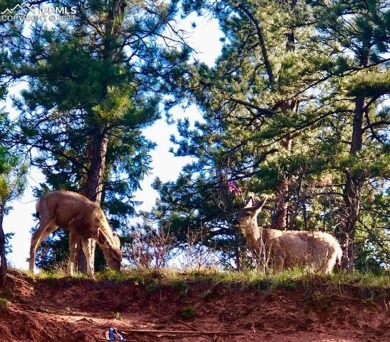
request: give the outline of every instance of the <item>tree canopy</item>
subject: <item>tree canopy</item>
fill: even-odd
[[[186,3],[188,10],[209,11],[219,20],[221,29],[225,34],[223,50],[214,67],[198,63],[192,64],[182,76],[191,80],[186,86],[178,89],[177,94],[193,101],[204,113],[202,121],[192,129],[187,120],[179,123],[181,137],[175,140],[178,146],[176,154],[196,157],[197,161],[185,168],[177,181],[166,184],[155,183],[161,195],[160,211],[176,220],[179,213],[185,227],[189,218],[197,228],[200,222],[209,228],[211,240],[219,232],[219,239],[226,244],[226,236],[236,235],[230,220],[236,209],[237,198],[227,194],[227,183],[236,181],[245,194],[273,194],[274,203],[265,222],[279,229],[318,229],[331,232],[339,238],[344,250],[344,267],[352,269],[356,264],[363,268],[366,261],[368,266],[389,264],[389,214],[389,115],[387,102],[389,94],[388,80],[389,3],[385,1],[341,1],[319,2],[287,1],[222,1],[217,3],[206,2]],[[377,251],[367,259],[367,250]]]

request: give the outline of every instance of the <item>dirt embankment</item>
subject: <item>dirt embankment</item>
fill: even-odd
[[[264,286],[244,286],[240,284],[215,284],[210,281],[190,281],[168,286],[152,282],[144,284],[134,281],[119,282],[111,281],[92,281],[83,279],[35,280],[17,271],[10,271],[6,288],[0,291],[0,342],[41,342],[50,341],[83,342],[104,341],[104,333],[110,327],[117,327],[128,341],[232,341],[303,342],[320,341],[324,342],[349,341],[390,341],[390,290],[363,289],[351,286],[336,287],[322,283],[306,285],[294,285],[289,288],[277,289]]]

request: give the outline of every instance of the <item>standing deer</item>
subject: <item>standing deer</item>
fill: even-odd
[[[327,233],[318,231],[284,231],[259,227],[257,221],[257,217],[266,203],[267,197],[255,203],[251,196],[247,201],[245,207],[239,211],[237,218],[234,223],[238,223],[246,238],[246,242],[258,257],[263,256],[266,261],[270,261],[274,272],[279,272],[284,269],[291,268],[295,266],[301,266],[311,271],[320,272],[331,273],[336,263],[341,263],[342,251],[340,245],[335,237]]]
[[[32,237],[30,251],[29,269],[33,272],[35,264],[36,252],[37,248],[45,238],[59,227],[65,228],[69,230],[69,238],[70,256],[68,266],[68,274],[73,277],[77,253],[77,239],[81,238],[83,251],[86,257],[87,273],[91,278],[94,278],[94,256],[91,249],[90,238],[96,240],[102,250],[108,265],[111,269],[119,271],[122,258],[119,237],[112,231],[106,218],[99,205],[91,201],[86,197],[74,192],[64,191],[57,191],[48,193],[39,199],[36,205],[37,214],[40,219],[40,223],[39,227]]]

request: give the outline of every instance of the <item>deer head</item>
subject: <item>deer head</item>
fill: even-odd
[[[120,248],[120,240],[117,234],[113,232],[111,238],[105,235],[101,229],[98,229],[98,243],[101,248],[109,268],[118,271],[120,270],[121,263],[122,257],[122,252]]]
[[[268,196],[263,196],[263,198],[256,202],[255,201],[252,196],[250,197],[246,200],[245,205],[238,213],[236,218],[233,223],[240,226],[242,228],[246,227],[250,227],[251,225],[255,225],[257,228],[257,215],[260,213],[264,206],[268,198]]]

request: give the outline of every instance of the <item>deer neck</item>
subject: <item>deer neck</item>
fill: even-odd
[[[261,238],[261,229],[258,225],[257,222],[257,218],[255,217],[245,231],[246,238],[248,245],[252,246],[253,247],[258,246],[259,243]]]

